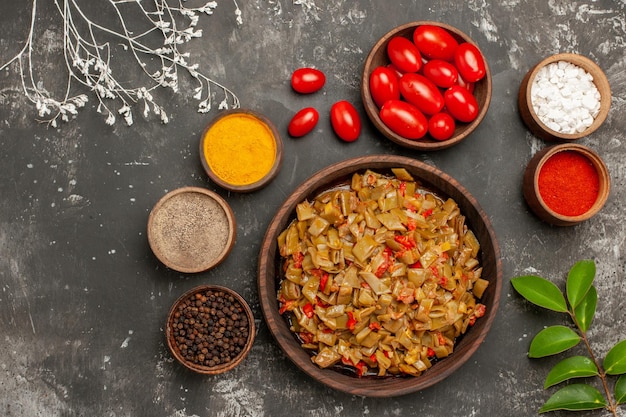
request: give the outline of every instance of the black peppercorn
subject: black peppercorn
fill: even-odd
[[[185,359],[193,364],[210,367],[214,367],[225,364],[238,357],[242,351],[249,336],[248,322],[244,308],[236,298],[220,290],[209,289],[201,293],[193,294],[182,300],[176,311],[172,316],[170,327],[175,344],[174,348],[181,352]]]

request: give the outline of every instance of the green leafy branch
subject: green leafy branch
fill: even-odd
[[[626,340],[620,341],[610,349],[601,363],[593,351],[587,336],[587,332],[596,313],[598,295],[593,283],[596,273],[595,263],[590,260],[584,260],[576,263],[568,273],[565,294],[552,282],[542,277],[530,275],[513,278],[511,282],[516,291],[530,302],[540,307],[569,315],[573,322],[573,326],[555,325],[545,328],[534,337],[529,348],[529,358],[539,358],[559,354],[572,348],[582,341],[590,356],[572,356],[557,363],[549,372],[544,384],[545,389],[576,378],[596,377],[600,379],[604,395],[595,387],[586,383],[569,383],[554,393],[540,409],[539,413],[560,410],[576,411],[602,409],[607,409],[616,417],[618,406],[626,403]],[[609,384],[616,378],[612,391]]]

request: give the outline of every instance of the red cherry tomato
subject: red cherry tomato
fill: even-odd
[[[446,113],[438,113],[429,118],[429,126],[428,131],[431,137],[436,140],[443,141],[449,139],[454,134],[455,126],[455,122],[453,117]]]
[[[330,113],[330,119],[332,127],[339,138],[347,142],[351,142],[356,140],[360,134],[361,128],[361,123],[359,115],[355,107],[348,101],[343,100],[337,102],[331,106]]]
[[[400,81],[400,92],[406,101],[416,106],[423,113],[430,115],[440,112],[444,105],[444,100],[442,94],[434,83],[422,75],[413,73],[408,73],[403,75]]]
[[[486,65],[481,53],[477,47],[470,43],[465,42],[459,45],[454,55],[454,61],[457,69],[465,81],[470,82],[474,82],[478,81],[484,77],[486,73]]]
[[[302,109],[295,114],[292,118],[288,126],[288,130],[289,134],[293,137],[301,137],[312,131],[318,122],[319,118],[319,114],[316,109],[311,107],[307,107]]]
[[[372,71],[369,80],[369,84],[371,95],[374,101],[379,108],[387,101],[391,99],[399,99],[400,97],[399,83],[397,74],[393,69],[383,66],[379,66]]]
[[[388,127],[395,133],[407,139],[416,140],[425,136],[428,130],[428,120],[418,108],[407,102],[400,100],[389,100],[384,104],[379,113],[379,115],[384,124]]]
[[[458,85],[456,85],[449,88],[444,94],[445,105],[448,112],[457,120],[463,122],[472,122],[478,115],[479,110],[477,102],[474,96],[466,89]]]
[[[326,78],[323,72],[314,68],[299,68],[293,72],[291,79],[291,86],[297,93],[308,94],[318,91],[324,86]]]
[[[451,61],[458,46],[457,40],[445,29],[441,27],[432,25],[420,25],[415,30],[413,34],[413,41],[423,55],[430,59],[440,59],[446,61]]]
[[[427,62],[422,69],[422,74],[440,88],[448,88],[457,83],[458,79],[458,72],[454,65],[449,62],[437,59],[434,59]]]
[[[421,55],[415,44],[413,44],[409,39],[399,36],[397,36],[390,39],[387,46],[387,53],[390,60],[400,71],[405,73],[418,72],[422,65]]]

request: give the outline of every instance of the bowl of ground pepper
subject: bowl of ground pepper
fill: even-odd
[[[251,110],[238,109],[224,111],[208,124],[203,133],[200,142],[200,150],[201,162],[205,171],[211,180],[221,187],[234,192],[251,192],[266,186],[278,173],[282,164],[283,146],[281,137],[273,123],[263,115]]]
[[[575,225],[590,218],[599,212],[607,200],[610,189],[610,177],[606,165],[597,153],[588,147],[579,144],[565,143],[547,147],[536,153],[530,161],[525,171],[523,181],[523,190],[525,198],[530,208],[540,219],[557,226],[568,226]]]
[[[166,336],[168,346],[173,356],[188,369],[202,374],[213,375],[223,373],[232,369],[242,362],[249,352],[253,344],[255,336],[254,316],[247,302],[236,291],[217,285],[202,285],[189,290],[177,299],[171,308],[167,319]]]
[[[226,201],[219,195],[209,190],[199,187],[182,187],[169,192],[160,199],[152,209],[148,219],[147,234],[149,244],[156,257],[169,268],[184,273],[196,273],[205,271],[219,264],[229,255],[235,243],[236,227],[234,214]]]

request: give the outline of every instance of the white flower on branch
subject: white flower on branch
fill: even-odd
[[[131,110],[129,106],[125,104],[123,107],[118,110],[118,113],[123,116],[124,119],[127,125],[130,126],[133,124],[133,118]]]
[[[207,2],[204,6],[199,9],[199,11],[208,15],[212,14],[214,9],[217,7],[217,2],[213,1],[209,2]]]
[[[46,118],[49,125],[54,127],[59,126],[57,120],[68,121],[76,116],[78,109],[83,108],[88,101],[87,94],[73,94],[75,83],[86,87],[97,99],[97,112],[105,115],[105,123],[112,126],[116,121],[114,102],[122,103],[117,112],[128,126],[133,124],[132,106],[143,104],[143,117],[148,118],[153,112],[163,124],[169,121],[168,113],[155,100],[153,92],[158,87],[171,88],[175,93],[179,91],[179,77],[185,72],[199,84],[193,91],[193,98],[199,101],[198,111],[202,113],[210,111],[212,102],[216,97],[211,87],[219,88],[223,96],[218,108],[239,108],[239,100],[231,90],[203,74],[198,63],[191,63],[191,54],[180,50],[181,45],[203,36],[202,29],[197,29],[200,14],[211,15],[217,6],[217,1],[210,1],[199,7],[187,7],[184,0],[176,6],[167,0],[155,0],[151,10],[145,9],[141,0],[107,0],[118,20],[114,26],[119,30],[103,26],[89,19],[75,0],[53,1],[64,23],[62,37],[65,62],[68,75],[64,96],[55,98],[43,88],[43,80],[35,83],[33,73],[33,54],[36,26],[40,21],[38,17],[37,0],[31,0],[32,8],[29,33],[24,46],[18,54],[0,66],[0,71],[15,63],[18,67],[24,94],[35,106],[39,117]],[[137,86],[129,86],[119,82],[111,64],[113,46],[128,52],[145,76],[145,84]],[[144,31],[133,31],[123,13],[122,4],[130,4],[140,11],[152,28]],[[162,45],[156,48],[147,47],[148,35],[152,44],[154,34],[161,35]],[[233,0],[238,25],[243,23],[237,1]],[[161,70],[154,70],[153,62],[161,63]],[[117,39],[114,46],[108,43],[111,38]],[[108,40],[101,42],[99,36]]]
[[[114,114],[110,112],[109,111],[107,118],[105,122],[108,125],[112,125],[115,123],[116,119]]]
[[[171,24],[170,22],[167,22],[160,20],[154,23],[156,27],[160,29],[164,29],[169,28]]]

